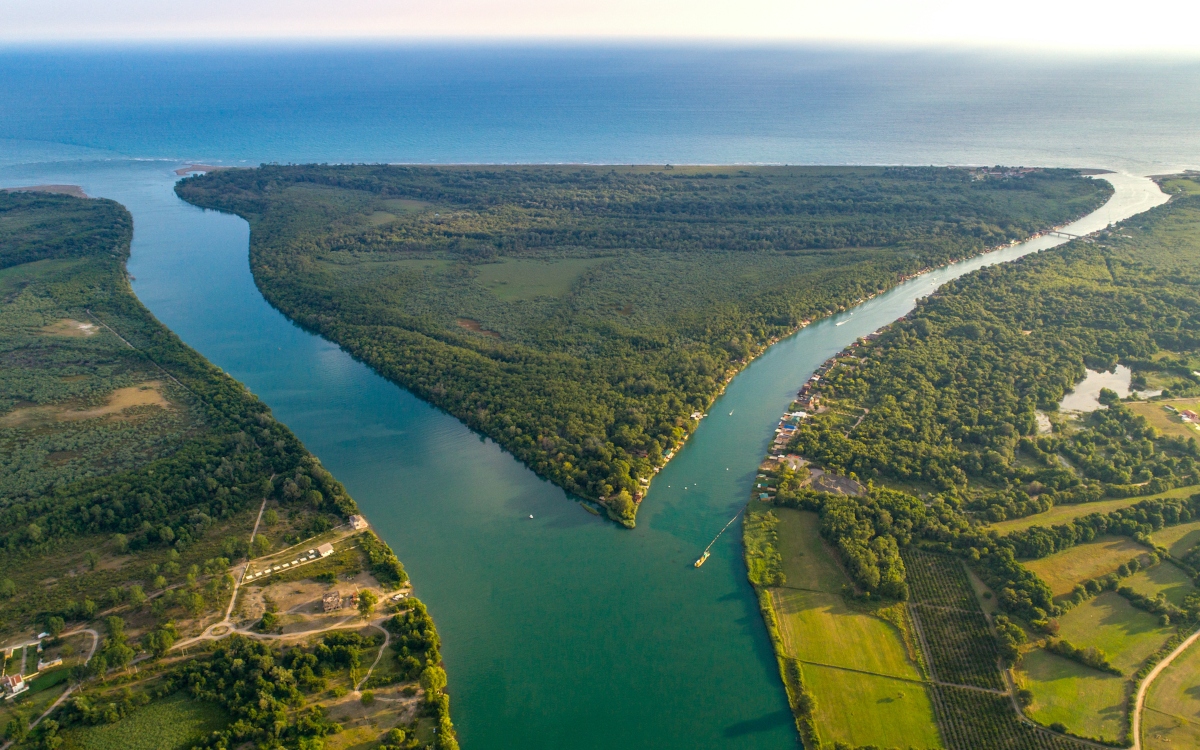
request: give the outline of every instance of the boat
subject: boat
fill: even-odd
[[[704,563],[710,556],[710,552],[706,549],[701,556],[693,565],[697,568],[701,567]]]
[[[845,324],[850,321],[846,320],[845,320],[835,324],[835,326],[840,326]]]

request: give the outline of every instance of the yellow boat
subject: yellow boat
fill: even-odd
[[[698,560],[693,564],[697,568],[701,567],[704,563],[710,556],[710,553],[707,549]]]

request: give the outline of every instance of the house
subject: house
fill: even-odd
[[[6,694],[6,699],[11,698],[27,690],[28,686],[21,674],[15,675],[7,675],[0,678],[0,687]]]
[[[326,543],[318,546],[317,551],[321,558],[327,557],[333,554],[334,549],[331,543]]]
[[[1190,409],[1187,409],[1180,412],[1180,415],[1183,420],[1187,422],[1194,422],[1200,420],[1200,416],[1194,411]]]
[[[363,515],[352,515],[349,520],[352,529],[356,531],[368,528],[368,523]]]
[[[322,598],[322,607],[324,612],[328,613],[342,608],[342,599],[340,593],[336,591],[329,591],[324,594]]]

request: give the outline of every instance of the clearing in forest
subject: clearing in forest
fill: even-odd
[[[1200,520],[1165,528],[1150,535],[1156,545],[1166,547],[1172,557],[1181,558],[1200,542]]]
[[[570,290],[571,284],[587,270],[605,259],[601,258],[560,258],[547,260],[535,259],[508,259],[495,263],[484,264],[476,267],[477,280],[500,299],[507,302],[527,300],[542,296],[553,297],[563,296]]]
[[[1034,700],[1025,710],[1029,717],[1046,726],[1057,723],[1067,726],[1071,732],[1086,737],[1115,740],[1121,737],[1125,727],[1127,680],[1123,677],[1105,673],[1036,647],[1024,654],[1016,674],[1019,686],[1032,692]]]
[[[227,712],[212,704],[194,701],[182,691],[168,697],[135,709],[117,723],[79,726],[63,734],[62,750],[110,750],[114,748],[125,750],[180,750],[191,747],[204,740],[210,733],[224,729],[229,720]]]
[[[1133,575],[1122,580],[1121,585],[1130,587],[1138,594],[1152,598],[1162,593],[1171,604],[1182,607],[1185,599],[1191,594],[1195,593],[1196,589],[1187,573],[1169,561],[1163,561],[1162,563],[1140,571]]]
[[[1070,593],[1076,585],[1088,579],[1100,577],[1115,571],[1120,565],[1147,552],[1146,548],[1126,536],[1100,536],[1093,542],[1078,545],[1040,559],[1027,561],[1023,564],[1047,583],[1055,597]]]
[[[1060,626],[1059,636],[1080,648],[1095,647],[1104,652],[1112,664],[1127,675],[1131,675],[1174,634],[1175,628],[1159,626],[1157,617],[1134,607],[1116,592],[1105,592],[1074,608],[1058,619]]]
[[[1001,534],[1007,534],[1036,526],[1051,527],[1057,524],[1063,524],[1078,518],[1095,513],[1105,514],[1147,500],[1163,498],[1176,498],[1187,497],[1200,491],[1198,487],[1190,486],[1173,489],[1157,494],[1084,503],[1057,505],[1047,511],[1020,518],[990,524],[989,528]]]

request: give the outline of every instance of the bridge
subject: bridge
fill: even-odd
[[[1082,240],[1086,242],[1092,242],[1086,236],[1074,234],[1059,230],[1053,230],[1046,232],[1047,236],[1052,236],[1070,240]]]

